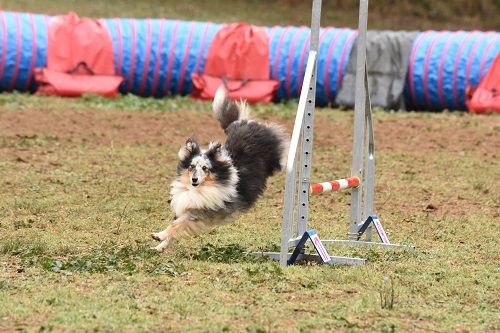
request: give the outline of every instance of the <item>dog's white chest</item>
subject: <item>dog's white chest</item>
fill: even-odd
[[[172,197],[171,206],[176,216],[180,216],[190,210],[201,210],[205,209],[214,210],[223,209],[226,207],[226,203],[234,201],[237,193],[235,187],[224,187],[217,185],[206,186],[202,185],[198,187],[187,186],[179,181],[174,181],[172,184],[171,193]]]

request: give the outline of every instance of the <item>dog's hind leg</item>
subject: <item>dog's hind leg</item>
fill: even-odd
[[[181,238],[198,235],[202,233],[210,231],[214,225],[212,221],[208,219],[204,219],[196,217],[187,214],[180,217],[171,225],[165,230],[156,234],[161,241],[159,245],[154,248],[158,251],[162,252],[166,250],[170,246],[172,242]]]

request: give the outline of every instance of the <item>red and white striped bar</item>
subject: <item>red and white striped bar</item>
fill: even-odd
[[[360,179],[355,176],[344,179],[341,179],[328,182],[318,183],[310,185],[310,194],[318,194],[326,192],[336,191],[336,190],[349,188],[358,187],[360,183]]]

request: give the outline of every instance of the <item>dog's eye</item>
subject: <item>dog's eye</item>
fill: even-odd
[[[188,169],[191,170],[192,170],[196,167],[194,165],[190,165]]]
[[[205,166],[203,166],[202,169],[203,171],[207,171],[208,168]]]

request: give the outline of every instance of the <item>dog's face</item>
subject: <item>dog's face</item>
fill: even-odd
[[[186,185],[196,187],[212,182],[214,178],[212,174],[215,164],[220,163],[221,155],[221,143],[211,143],[207,151],[202,152],[197,142],[193,139],[189,138],[179,151],[179,159],[178,174]]]
[[[188,170],[191,181],[192,186],[197,186],[203,184],[210,173],[211,166],[209,160],[202,155],[194,157],[190,165],[188,168]]]

